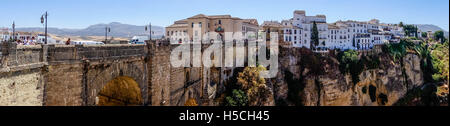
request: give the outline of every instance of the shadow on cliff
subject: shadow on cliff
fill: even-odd
[[[448,97],[441,97],[437,95],[439,85],[443,85],[441,84],[429,83],[419,87],[414,88],[411,90],[409,90],[405,96],[397,101],[394,105],[395,106],[440,106],[445,104],[448,105]]]

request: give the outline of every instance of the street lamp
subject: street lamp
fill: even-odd
[[[107,42],[107,38],[109,37],[107,37],[109,32],[111,31],[111,28],[107,26],[105,28],[105,45]]]
[[[45,22],[45,44],[47,44],[47,22],[48,20],[47,19],[48,15],[47,10],[41,17],[41,24],[44,24]]]
[[[150,42],[152,39],[152,34],[154,34],[154,31],[152,31],[152,25],[150,22],[149,25],[145,27],[145,31],[149,31],[149,36],[150,34],[149,39]]]
[[[15,41],[15,22],[13,20],[12,28],[13,32],[13,36],[12,41]]]

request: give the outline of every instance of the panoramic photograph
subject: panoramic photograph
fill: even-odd
[[[45,108],[45,106],[129,106],[149,108],[156,106],[170,106],[177,110],[175,120],[203,120],[209,124],[214,116],[231,110],[220,108],[220,112],[202,115],[194,113],[190,109],[177,107],[196,107],[197,112],[204,107],[209,110],[215,107],[237,107],[241,108],[258,107],[256,120],[270,120],[276,110],[268,109],[264,112],[264,107],[293,107],[298,108],[320,106],[360,107],[365,106],[400,106],[404,107],[425,106],[431,107],[448,106],[449,80],[449,0],[290,0],[229,0],[225,1],[213,0],[62,0],[2,0],[0,9],[3,13],[0,20],[0,104],[2,108],[23,106]],[[238,115],[254,113],[247,111],[237,111]],[[227,120],[227,115],[222,115],[220,119]]]

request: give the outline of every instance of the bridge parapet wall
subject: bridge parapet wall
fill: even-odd
[[[22,70],[27,69],[33,69],[41,67],[44,65],[44,61],[43,54],[44,53],[43,49],[41,45],[18,45],[14,43],[3,42],[1,47],[0,48],[1,52],[0,57],[1,55],[0,64],[0,72],[13,72]]]
[[[63,63],[67,63],[82,62],[83,60],[96,61],[106,60],[123,59],[128,59],[134,57],[145,57],[147,52],[145,46],[146,45],[136,45],[120,44],[115,45],[57,45],[49,46],[48,51],[48,62],[52,64]]]

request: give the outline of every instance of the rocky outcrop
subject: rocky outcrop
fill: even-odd
[[[332,55],[322,55],[314,54],[303,49],[289,49],[285,50],[281,49],[280,55],[280,72],[276,79],[276,83],[274,87],[274,96],[278,105],[287,105],[292,106],[296,105],[313,106],[389,106],[394,104],[407,93],[407,91],[415,87],[423,85],[423,74],[420,68],[421,58],[415,54],[408,54],[401,60],[394,61],[388,54],[379,53],[380,64],[378,68],[363,71],[359,76],[360,81],[356,83],[352,82],[352,77],[348,74],[343,74],[339,69],[339,61]],[[294,56],[298,62],[291,62]]]

